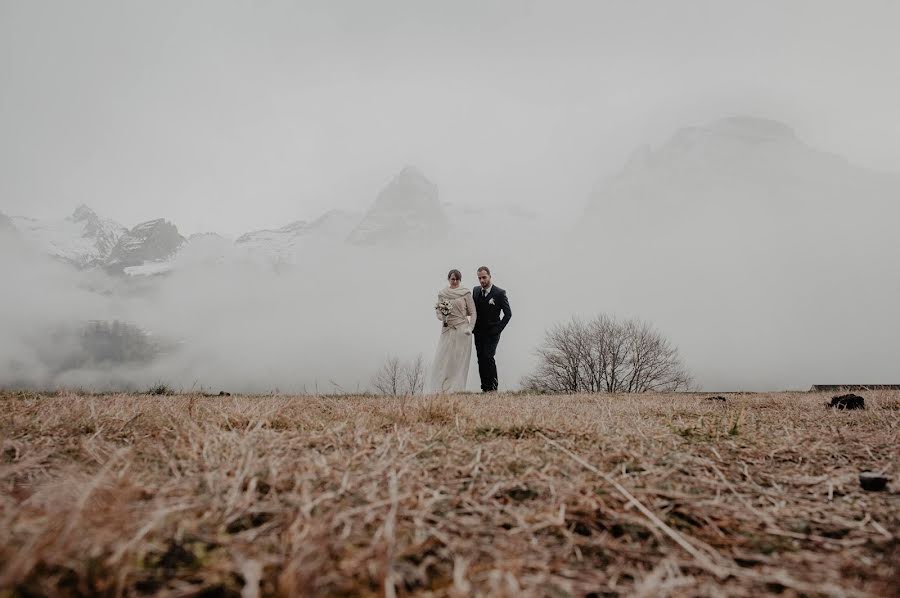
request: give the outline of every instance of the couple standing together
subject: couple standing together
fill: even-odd
[[[495,354],[501,334],[511,319],[511,311],[506,291],[492,284],[489,267],[481,266],[477,271],[479,285],[471,291],[460,286],[462,276],[459,270],[451,270],[448,274],[448,286],[439,292],[435,312],[438,319],[442,321],[441,335],[429,379],[428,393],[465,392],[471,354],[472,340],[474,335],[482,392],[492,392],[498,390],[498,378],[495,360]]]

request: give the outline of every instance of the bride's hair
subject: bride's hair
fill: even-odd
[[[462,277],[461,273],[460,271],[456,269],[451,269],[453,270],[450,270],[447,276],[448,281],[455,273],[457,279],[461,281]]]

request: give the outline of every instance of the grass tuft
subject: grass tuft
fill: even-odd
[[[153,385],[147,390],[147,394],[155,396],[171,396],[175,394],[175,391],[165,384],[160,382]]]

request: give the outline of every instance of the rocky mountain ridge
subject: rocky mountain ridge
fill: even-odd
[[[81,269],[102,268],[113,274],[141,275],[162,273],[171,270],[175,257],[193,245],[204,245],[203,251],[222,251],[226,248],[256,255],[273,262],[290,262],[299,254],[329,245],[369,246],[375,244],[394,246],[443,238],[447,235],[447,216],[438,200],[437,187],[414,167],[406,167],[378,194],[370,210],[365,215],[333,209],[312,221],[298,220],[280,228],[252,231],[242,235],[232,242],[216,234],[182,236],[174,224],[162,218],[141,223],[130,229],[100,217],[86,205],[79,206],[72,215],[60,221],[42,221],[28,218],[0,219],[0,225],[23,234],[38,248]],[[216,237],[214,242],[209,240],[209,235]]]
[[[870,171],[852,164],[840,156],[819,150],[805,143],[786,125],[765,119],[733,117],[679,130],[657,149],[643,147],[636,151],[620,171],[597,186],[590,197],[581,226],[589,228],[604,222],[609,233],[621,230],[655,232],[681,227],[688,234],[723,226],[735,226],[750,234],[758,234],[760,229],[817,226],[841,226],[849,222],[864,222],[871,217],[871,210],[886,209],[895,211],[900,196],[900,176]]]
[[[610,244],[627,242],[662,243],[662,239],[707,238],[730,244],[722,250],[747,251],[760,237],[775,235],[776,245],[812,239],[817,231],[860,230],[865,228],[887,236],[884,225],[900,212],[900,176],[869,171],[805,143],[789,126],[775,121],[749,117],[732,117],[678,130],[657,148],[644,146],[635,151],[621,170],[596,186],[571,238]],[[313,220],[298,220],[278,228],[250,231],[233,240],[216,235],[183,237],[175,225],[161,218],[140,224],[129,230],[81,205],[66,219],[50,221],[0,216],[0,229],[16,230],[22,238],[45,253],[83,269],[104,268],[113,273],[156,274],[171,270],[177,260],[211,263],[246,254],[270,263],[290,263],[341,247],[351,251],[375,247],[429,247],[452,236],[454,242],[478,239],[501,228],[511,235],[536,239],[546,236],[548,224],[516,203],[502,208],[494,203],[468,206],[441,202],[437,186],[415,167],[407,166],[385,184],[364,213],[332,210]],[[876,242],[867,238],[861,248]]]
[[[44,220],[24,217],[9,217],[8,222],[26,242],[54,258],[71,264],[79,268],[98,267],[104,265],[115,245],[127,229],[115,221],[101,218],[92,210],[85,205],[81,205],[69,216],[62,219],[48,219]]]

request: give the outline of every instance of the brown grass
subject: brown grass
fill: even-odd
[[[701,396],[463,396],[402,399],[363,397],[216,397],[0,393],[0,595],[197,595],[462,596],[763,595],[896,595],[900,586],[900,463],[900,392],[866,392],[867,411],[839,412],[824,408],[825,394],[730,395],[727,402],[702,400]],[[887,492],[863,492],[857,482],[859,471],[881,470],[894,477]]]

